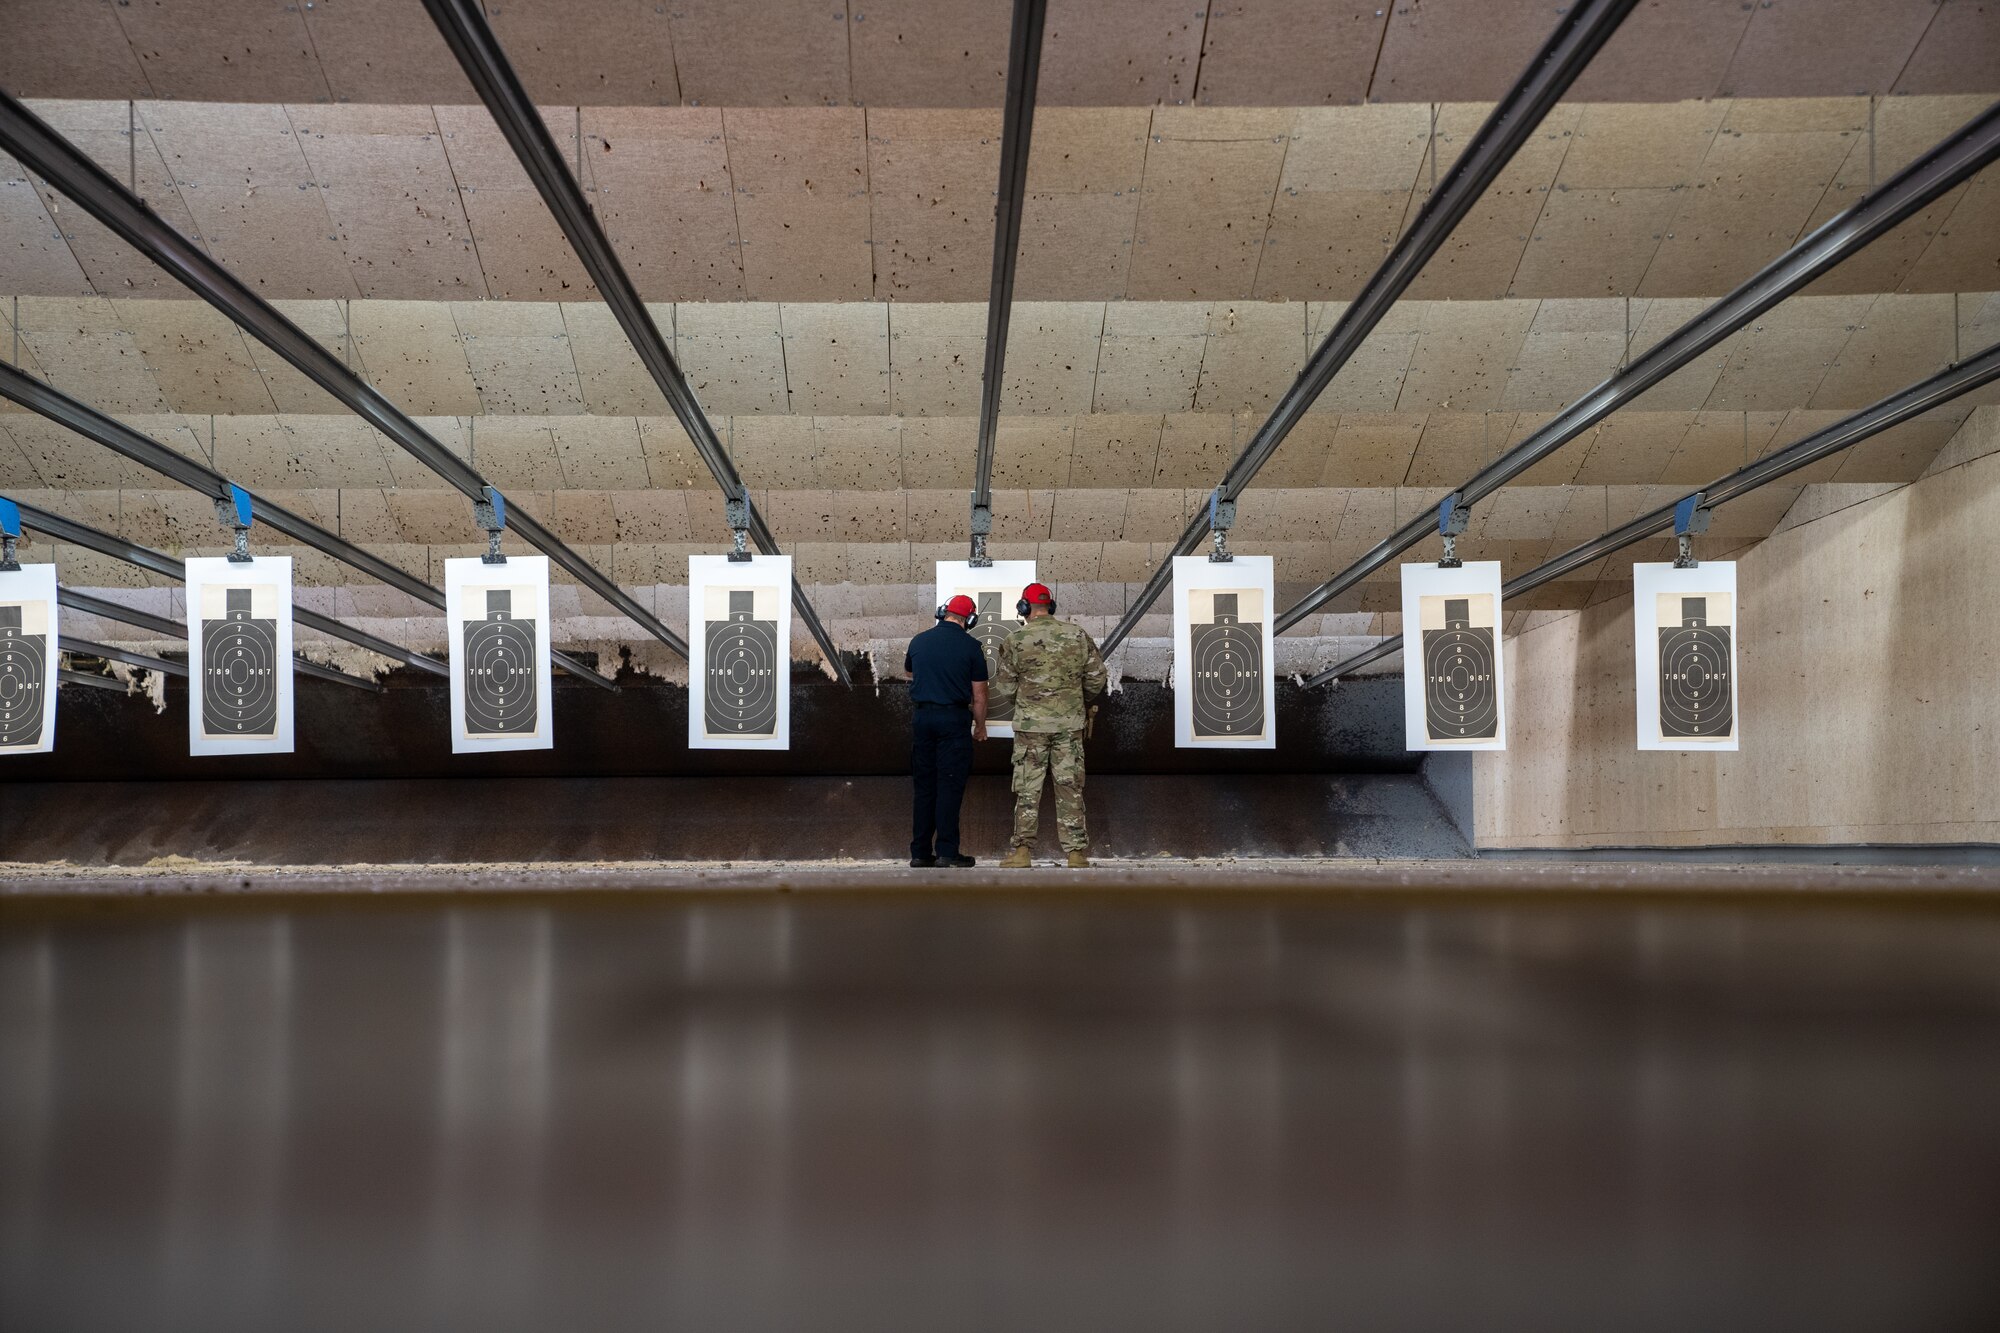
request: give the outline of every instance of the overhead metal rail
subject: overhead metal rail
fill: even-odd
[[[186,639],[188,629],[180,622],[64,587],[58,587],[58,604],[95,616],[144,628],[165,636]],[[295,657],[294,666],[299,673],[346,684],[357,685],[380,692],[380,685],[316,663],[302,657]],[[163,668],[173,674],[185,675],[186,671],[169,662]],[[101,645],[90,645],[78,649],[102,656]],[[127,656],[113,659],[141,666],[148,665]],[[88,641],[73,641],[83,646]]]
[[[229,499],[230,482],[225,476],[7,364],[0,361],[0,396],[11,400],[120,455],[212,498]],[[446,603],[441,590],[275,503],[251,493],[254,516],[265,525],[443,611]],[[551,657],[571,674],[606,689],[615,689],[613,682],[562,652],[554,652]],[[449,675],[447,666],[425,655],[399,650],[398,660],[440,676]]]
[[[24,503],[16,502],[24,525],[61,540],[93,550],[175,580],[185,580],[185,567],[181,560]],[[394,660],[404,660],[408,651],[308,609],[294,607],[293,621]],[[295,656],[300,671],[375,691],[380,688],[377,684]]]
[[[161,673],[186,678],[189,673],[186,663],[177,663],[145,653],[66,635],[58,635],[58,651],[95,657]]]
[[[81,686],[125,694],[130,692],[127,684],[114,678],[61,667],[58,671],[59,683]]]
[[[1014,0],[1003,117],[1000,168],[994,215],[995,233],[973,489],[971,500],[972,560],[986,560],[986,539],[991,529],[991,484],[1007,343],[1018,258],[1020,234],[1046,14],[1046,0]]]
[[[1215,492],[1222,503],[1236,501],[1295,426],[1477,202],[1538,125],[1635,6],[1636,0],[1575,0],[1528,67],[1476,133],[1392,249],[1223,476]],[[1185,531],[1104,642],[1107,654],[1129,634],[1171,580],[1172,557],[1194,554],[1210,528],[1205,506],[1191,518]]]
[[[1674,501],[1612,529],[1505,582],[1502,599],[1516,597],[1646,539],[1674,528],[1677,509],[1693,500],[1697,509],[1711,509],[1886,431],[1973,390],[2000,379],[2000,343],[1969,358]],[[1317,686],[1400,652],[1403,639],[1397,634],[1307,679],[1306,686]]]
[[[1995,103],[1843,213],[1827,222],[1725,297],[1673,332],[1626,367],[1569,405],[1535,433],[1479,471],[1450,497],[1458,509],[1470,508],[1586,430],[1966,180],[2000,157],[2000,103]],[[1424,539],[1436,528],[1434,513],[1427,509],[1334,577],[1318,586],[1276,620],[1277,631],[1284,631]]]
[[[149,206],[10,95],[0,90],[0,147],[37,175],[42,176],[99,221],[473,501],[484,504],[489,485],[480,474],[271,305],[154,212]],[[685,658],[687,643],[612,581],[523,510],[509,504],[509,526],[584,585]]]
[[[572,248],[727,499],[746,501],[749,534],[764,554],[782,553],[764,518],[748,500],[747,488],[579,188],[539,113],[525,91],[476,0],[425,0],[426,8],[562,230]],[[846,665],[796,578],[792,592],[795,609],[843,684],[852,684]]]

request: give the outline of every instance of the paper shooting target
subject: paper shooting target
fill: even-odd
[[[39,747],[43,733],[45,692],[47,688],[47,634],[27,632],[24,627],[24,607],[20,605],[0,605],[0,749]]]
[[[1260,734],[1263,729],[1264,675],[1262,630],[1259,624],[1238,621],[1239,593],[1217,593],[1213,597],[1213,622],[1189,625],[1192,665],[1192,728],[1196,737],[1222,737]]]
[[[776,621],[755,619],[755,591],[732,590],[728,592],[728,618],[705,623],[705,658],[704,725],[711,735],[769,736],[776,734],[778,692],[781,678]]]
[[[1018,623],[1005,618],[1007,608],[1003,606],[1003,593],[984,589],[975,598],[978,620],[971,632],[982,649],[990,679],[997,678],[999,668],[998,653],[1001,645]],[[987,722],[1011,722],[1014,716],[1014,704],[1011,699],[997,706],[989,703]]]
[[[512,593],[508,589],[485,589],[486,618],[467,622],[463,625],[465,728],[469,735],[501,735],[533,733],[537,726],[537,683],[536,622],[532,619],[515,620],[512,615]]]
[[[276,619],[256,617],[253,610],[253,590],[248,587],[223,588],[225,612],[221,617],[204,617],[201,622],[202,648],[201,712],[203,731],[210,736],[273,737],[278,731],[278,683],[281,666]]]
[[[1737,750],[1741,723],[1737,653],[1741,638],[1734,562],[1703,562],[1683,568],[1662,562],[1634,564],[1634,664],[1639,750]]]
[[[1496,734],[1498,720],[1494,634],[1492,628],[1475,628],[1470,625],[1469,599],[1451,598],[1444,601],[1445,628],[1423,630],[1423,666],[1427,732],[1433,740],[1489,739]]]

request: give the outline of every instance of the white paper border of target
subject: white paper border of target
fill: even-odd
[[[974,569],[967,561],[935,561],[935,599],[930,610],[945,604],[952,596],[965,589],[997,589],[1003,594],[1001,615],[1010,627],[1023,623],[1015,607],[1023,591],[1029,584],[1039,581],[1035,561],[995,560],[990,567]],[[988,733],[990,738],[1011,738],[1014,734],[1013,723],[988,721]]]
[[[693,555],[689,556],[688,603],[689,683],[688,741],[689,749],[789,750],[793,563],[789,555],[758,555],[748,562],[733,562],[723,555]],[[709,587],[775,590],[777,666],[781,673],[777,691],[775,735],[767,737],[709,736],[704,725],[705,701],[706,620],[701,610]]]
[[[188,720],[190,755],[288,754],[294,751],[293,558],[258,555],[246,564],[219,557],[199,557],[186,559],[184,596],[188,641]],[[277,718],[274,736],[258,738],[204,735],[202,724],[205,683],[201,615],[204,590],[211,585],[225,586],[246,583],[274,586],[278,595],[274,611]]]
[[[1638,750],[1700,752],[1739,750],[1742,724],[1740,697],[1741,601],[1737,593],[1736,561],[1703,561],[1693,569],[1677,569],[1670,563],[1636,563],[1632,566],[1634,585],[1633,616],[1634,629],[1637,744]],[[1727,739],[1662,738],[1659,733],[1658,596],[1665,594],[1697,595],[1726,594],[1731,600],[1730,675],[1733,730]]]
[[[0,603],[12,604],[45,603],[46,640],[44,648],[44,674],[41,729],[38,741],[31,745],[0,745],[0,755],[21,755],[51,752],[54,747],[56,704],[59,680],[59,613],[56,568],[53,564],[28,564],[15,571],[0,571]]]
[[[1431,562],[1400,565],[1407,751],[1505,750],[1506,746],[1508,696],[1506,686],[1505,642],[1501,631],[1501,563],[1493,561],[1468,562],[1457,568],[1443,568]],[[1420,599],[1427,596],[1491,596],[1494,610],[1494,684],[1497,718],[1493,738],[1464,741],[1431,741],[1427,731]]]
[[[1274,560],[1267,556],[1236,555],[1230,562],[1214,563],[1205,556],[1175,557],[1172,562],[1173,674],[1175,744],[1177,748],[1275,749],[1274,599]],[[1262,626],[1264,734],[1257,737],[1235,738],[1195,737],[1193,726],[1193,671],[1190,593],[1199,590],[1234,590],[1247,588],[1260,590],[1263,596]]]
[[[488,564],[478,557],[448,558],[445,562],[445,581],[452,751],[456,754],[553,749],[551,643],[552,625],[548,557],[509,555],[504,564]],[[467,623],[486,620],[484,600],[471,600],[474,595],[493,588],[528,589],[532,608],[512,607],[512,618],[534,620],[536,705],[535,727],[532,731],[499,735],[468,735],[466,728],[464,629]]]

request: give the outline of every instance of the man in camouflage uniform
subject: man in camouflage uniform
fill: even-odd
[[[1004,868],[1027,868],[1038,832],[1039,808],[1045,772],[1053,782],[1059,834],[1070,868],[1086,868],[1088,843],[1083,795],[1085,773],[1084,744],[1087,700],[1104,694],[1108,676],[1097,645],[1081,627],[1055,617],[1053,594],[1038,582],[1027,587],[1017,608],[1028,619],[1000,645],[991,693],[994,700],[1012,702],[1014,711],[1013,791],[1016,798],[1011,853],[999,864]]]

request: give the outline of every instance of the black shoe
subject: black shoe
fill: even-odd
[[[936,858],[936,865],[945,868],[971,868],[977,863],[974,857],[962,855],[954,855],[952,856],[943,856]]]
[[[936,857],[924,856],[913,856],[908,863],[911,868],[934,868],[937,864]]]

